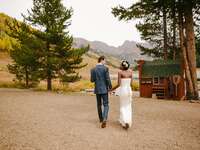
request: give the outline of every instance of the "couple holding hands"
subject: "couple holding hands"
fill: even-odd
[[[95,89],[94,91],[96,95],[97,105],[98,114],[100,123],[101,123],[101,127],[104,128],[106,127],[109,109],[109,92],[114,92],[115,90],[115,94],[119,96],[120,110],[119,121],[123,128],[127,130],[127,129],[131,127],[132,123],[132,91],[131,87],[132,81],[132,71],[129,69],[130,65],[127,60],[122,61],[121,64],[120,69],[118,73],[118,84],[114,87],[112,87],[112,84],[110,79],[109,70],[105,65],[106,64],[106,60],[104,56],[102,56],[98,58],[98,64],[91,71],[91,82],[95,82]]]

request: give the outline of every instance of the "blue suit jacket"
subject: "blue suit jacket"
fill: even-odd
[[[109,69],[103,65],[96,65],[96,67],[91,70],[91,82],[94,82],[95,84],[95,94],[104,94],[108,93],[108,90],[112,88],[112,86],[109,74]]]

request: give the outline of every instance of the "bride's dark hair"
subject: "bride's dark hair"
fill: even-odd
[[[130,66],[129,62],[125,60],[124,59],[121,63],[121,69],[124,70],[128,70]]]

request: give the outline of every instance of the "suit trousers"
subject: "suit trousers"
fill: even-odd
[[[108,93],[104,94],[96,94],[97,104],[97,105],[98,114],[100,122],[105,121],[107,121],[109,108]],[[102,106],[103,108],[103,113],[102,110]]]

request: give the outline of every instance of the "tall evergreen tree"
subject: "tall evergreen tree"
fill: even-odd
[[[18,45],[14,44],[12,45],[13,49],[11,50],[10,51],[10,55],[13,60],[13,63],[8,65],[9,72],[13,74],[15,74],[17,81],[18,79],[21,83],[25,83],[25,84],[27,88],[33,86],[35,86],[38,82],[39,84],[39,72],[40,64],[39,59],[40,55],[38,55],[42,52],[44,43],[36,37],[32,34],[31,35],[31,30],[32,30],[29,26],[24,23],[19,22],[15,20],[7,22],[10,30],[7,33],[9,36],[15,38],[19,44]]]
[[[189,67],[190,75],[191,76],[193,89],[191,93],[189,93],[193,99],[197,99],[199,98],[197,81],[196,62],[196,50],[195,39],[194,22],[194,12],[195,8],[198,12],[200,8],[200,1],[198,0],[193,0],[189,1],[179,0],[179,3],[184,11],[183,10],[184,22],[185,34],[186,44],[185,48],[186,47],[188,63]]]
[[[150,48],[145,47],[142,45],[138,45],[143,55],[147,55],[158,58],[171,59],[173,56],[173,46],[176,46],[176,50],[178,46],[174,44],[176,41],[169,40],[174,36],[172,32],[171,33],[171,28],[170,28],[173,23],[174,22],[170,19],[172,18],[168,8],[171,3],[171,1],[159,0],[157,1],[153,0],[144,0],[133,4],[133,5],[127,8],[125,8],[121,6],[116,7],[112,9],[112,13],[121,20],[125,20],[138,19],[142,20],[136,25],[136,27],[139,31],[141,34],[141,38],[151,44],[153,46]]]
[[[73,49],[72,46],[73,41],[73,37],[69,35],[67,29],[70,24],[70,20],[72,15],[72,9],[66,9],[60,0],[33,0],[33,8],[28,12],[28,16],[24,16],[25,20],[32,24],[34,26],[38,28],[42,29],[43,33],[39,34],[37,32],[37,37],[41,38],[46,44],[45,52],[43,53],[42,62],[42,67],[41,71],[43,75],[42,77],[47,80],[47,89],[50,90],[52,89],[52,79],[58,78],[62,80],[60,81],[70,82],[78,80],[80,77],[75,70],[85,66],[86,65],[81,65],[82,59],[82,55],[90,48]]]

